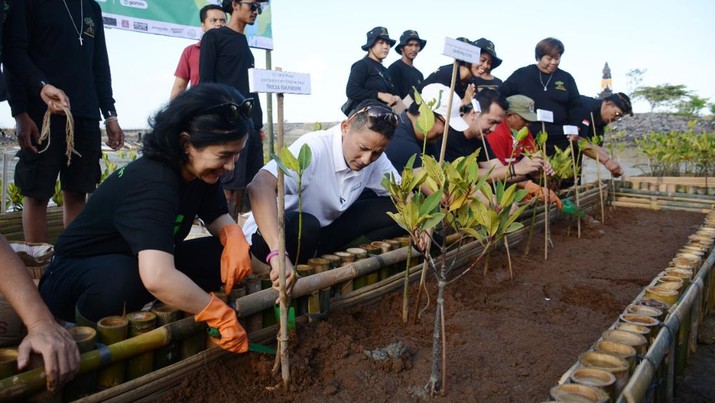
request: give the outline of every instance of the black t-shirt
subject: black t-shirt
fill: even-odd
[[[397,89],[399,96],[404,99],[408,94],[414,98],[413,93],[413,87],[419,89],[424,78],[422,73],[418,69],[403,62],[402,59],[398,59],[388,67],[388,71]]]
[[[499,86],[504,82],[500,79],[495,77],[489,80],[480,77],[474,76],[469,80],[469,84],[474,84],[477,92],[482,91],[480,90],[487,89],[498,90]]]
[[[450,64],[439,67],[435,72],[431,73],[428,77],[424,79],[420,88],[420,93],[424,87],[429,84],[438,83],[442,84],[450,88],[451,83],[451,79],[453,70],[453,64]],[[461,100],[464,96],[467,88],[467,84],[461,82],[459,76],[457,76],[455,86],[455,92]]]
[[[398,91],[394,84],[388,71],[382,64],[368,57],[364,57],[356,62],[351,66],[351,70],[346,87],[346,94],[348,98],[356,102],[356,105],[361,102],[368,99],[377,99],[377,92],[389,93],[394,95],[398,95]]]
[[[10,87],[11,103],[19,102],[23,105],[13,105],[13,113],[29,112],[36,121],[41,118],[48,106],[38,97],[42,80],[65,91],[71,102],[73,116],[99,120],[101,110],[106,117],[108,111],[114,112],[114,101],[112,93],[110,69],[106,46],[101,9],[95,1],[84,0],[67,0],[67,6],[59,1],[35,1],[11,1],[4,29],[3,56],[5,68],[20,85]],[[22,95],[12,94],[12,90],[28,92]],[[83,20],[80,15],[80,1],[82,1]],[[77,29],[81,30],[82,44],[79,40]]]
[[[601,107],[603,100],[581,95],[581,99],[583,106],[583,117],[580,125],[580,136],[586,138],[592,138],[594,129],[590,126],[595,124],[596,132],[597,136],[603,136],[607,124],[601,119]],[[589,125],[584,124],[585,120],[589,122]],[[594,120],[592,122],[592,115]]]
[[[535,103],[535,109],[541,109],[553,112],[553,123],[545,123],[548,136],[546,151],[550,155],[553,151],[553,147],[557,146],[563,150],[569,146],[568,138],[563,134],[563,125],[574,125],[578,126],[581,122],[583,111],[582,101],[575,81],[570,74],[558,68],[552,75],[541,73],[536,65],[530,65],[516,70],[499,88],[500,93],[505,97],[518,94],[527,96],[533,99]],[[542,127],[541,122],[535,122],[529,125],[530,132],[535,134],[540,132]]]
[[[478,162],[484,162],[496,158],[489,144],[486,140],[483,142],[480,138],[472,139],[467,139],[463,132],[456,131],[450,127],[447,142],[445,154],[445,160],[451,162],[462,156],[467,156],[473,153],[478,149],[480,149],[477,159]]]
[[[199,58],[200,82],[215,82],[225,84],[235,88],[246,97],[252,97],[254,101],[253,116],[254,129],[259,129],[263,127],[262,112],[258,94],[249,92],[248,69],[253,68],[255,63],[253,55],[248,44],[246,36],[224,25],[220,28],[208,30],[202,37]]]
[[[227,212],[226,200],[220,183],[209,184],[197,179],[186,184],[176,171],[164,164],[145,157],[141,157],[116,171],[105,180],[93,194],[80,214],[60,236],[55,247],[57,254],[66,257],[84,257],[111,254],[137,255],[139,251],[153,249],[173,254],[175,245],[183,240],[189,232],[194,219],[197,215],[208,224]]]
[[[402,172],[408,161],[413,155],[417,155],[413,164],[413,168],[422,167],[422,157],[423,142],[417,139],[411,120],[410,121],[405,110],[400,116],[400,121],[386,150],[385,154],[398,172]],[[428,155],[434,156],[439,154],[439,143],[427,143],[426,151]]]

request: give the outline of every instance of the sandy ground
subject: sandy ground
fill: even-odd
[[[513,249],[515,278],[510,280],[503,251],[492,253],[489,271],[485,277],[480,267],[449,287],[446,294],[447,341],[447,397],[438,397],[436,401],[497,402],[547,401],[549,390],[576,360],[579,353],[586,351],[612,323],[645,285],[662,270],[703,219],[701,214],[678,212],[661,213],[634,209],[616,209],[608,212],[605,226],[592,218],[584,222],[582,238],[577,240],[574,227],[568,234],[566,220],[552,226],[554,246],[545,262],[541,242],[534,242],[530,256],[524,256],[524,242]],[[288,393],[266,390],[278,381],[269,375],[274,357],[251,353],[227,358],[209,364],[161,400],[166,401],[196,401],[229,402],[242,401],[321,402],[369,401],[373,402],[416,401],[425,397],[423,389],[430,375],[435,286],[433,277],[429,282],[433,301],[417,324],[402,325],[400,313],[402,296],[398,293],[387,295],[376,304],[332,312],[327,320],[298,327],[291,349],[292,391]],[[400,357],[376,362],[364,351],[383,348],[398,341],[406,348]],[[541,231],[536,231],[534,240],[543,240]]]

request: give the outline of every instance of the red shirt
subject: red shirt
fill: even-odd
[[[522,155],[525,151],[530,152],[535,152],[536,148],[536,143],[531,133],[523,140],[517,144],[511,129],[507,124],[505,118],[496,128],[493,132],[487,135],[487,140],[492,149],[494,156],[498,158],[502,164],[507,165],[511,157],[514,163],[521,159]]]
[[[195,86],[199,81],[199,64],[200,46],[200,42],[187,46],[182,53],[174,75],[190,82],[190,86]]]

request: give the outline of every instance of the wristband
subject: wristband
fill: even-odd
[[[279,255],[280,254],[278,250],[273,250],[266,256],[265,261],[269,266],[270,264],[271,259]]]
[[[108,116],[104,121],[105,128],[109,122],[114,121],[118,121],[118,120],[117,116]]]

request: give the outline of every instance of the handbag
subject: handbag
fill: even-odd
[[[341,111],[347,116],[351,113],[355,106],[355,101],[349,98],[341,107]]]

